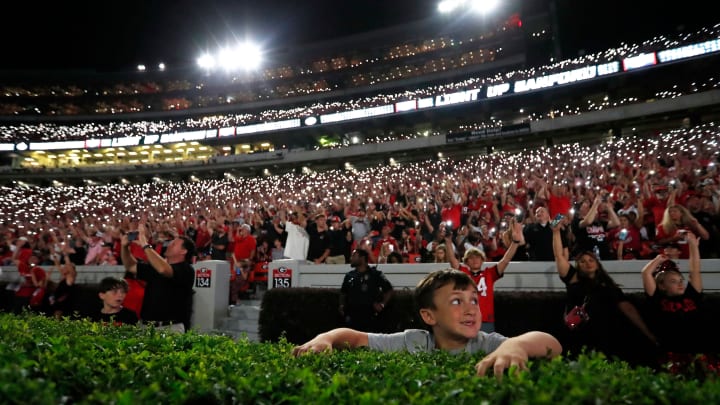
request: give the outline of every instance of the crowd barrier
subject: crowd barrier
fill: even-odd
[[[229,263],[224,261],[211,260],[195,263],[193,328],[205,331],[218,329],[223,317],[227,314],[230,272]],[[268,289],[300,287],[340,289],[345,273],[351,270],[351,265],[318,265],[311,262],[287,259],[269,262],[267,276]],[[495,290],[500,292],[565,291],[564,285],[557,274],[554,262],[510,262],[503,277],[495,283]],[[450,267],[448,263],[423,263],[419,264],[382,264],[377,266],[387,277],[396,289],[412,290],[420,280],[431,271]],[[607,261],[603,263],[604,267],[625,292],[642,292],[641,270],[647,261]],[[125,271],[123,266],[78,266],[76,283],[94,285],[107,276],[123,278]],[[720,293],[720,259],[704,259],[701,263],[704,293]],[[3,266],[0,273],[0,283],[5,286],[22,280],[15,266]],[[679,260],[679,268],[687,275],[688,260]],[[59,273],[54,270],[49,277],[52,282],[59,282]],[[48,270],[52,266],[41,266]]]
[[[319,265],[305,261],[289,260],[279,260],[270,263],[268,277],[268,288],[299,287],[330,288],[340,288],[345,273],[351,269],[350,265]],[[565,286],[558,276],[554,262],[511,262],[506,269],[503,277],[495,283],[495,291],[565,291]],[[420,264],[381,264],[376,267],[384,273],[395,288],[404,288],[413,289],[420,279],[431,271],[451,267],[446,263],[422,263]],[[648,261],[629,260],[627,261],[604,261],[602,265],[625,292],[643,292],[641,270]],[[720,259],[703,259],[701,264],[704,292],[720,292]],[[688,260],[678,260],[678,266],[686,276],[688,268]],[[484,266],[489,266],[493,263],[488,263]]]

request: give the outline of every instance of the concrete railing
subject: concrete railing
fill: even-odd
[[[270,263],[268,288],[289,286],[294,287],[340,288],[345,273],[351,270],[350,265],[318,265],[302,261],[290,260],[278,260]],[[554,262],[511,262],[505,271],[504,277],[494,284],[496,291],[564,291],[565,287],[558,275]],[[422,264],[386,264],[378,265],[378,269],[384,273],[395,288],[414,288],[418,281],[431,271],[451,267],[445,263],[424,263]],[[629,260],[631,261],[603,261],[603,266],[618,284],[627,292],[642,291],[641,270],[647,261]],[[706,259],[701,261],[701,268],[705,292],[720,292],[720,259]],[[679,260],[679,267],[687,278],[688,265],[687,260]],[[278,283],[274,280],[279,276],[291,282]],[[493,265],[489,263],[484,266]]]
[[[351,270],[350,265],[318,265],[302,261],[288,260],[270,262],[268,274],[268,288],[287,286],[296,287],[340,288],[345,273]],[[496,291],[564,291],[564,286],[557,274],[554,262],[511,262],[507,268],[504,277],[495,284]],[[451,267],[445,263],[423,263],[419,264],[378,264],[378,269],[382,271],[396,288],[414,288],[418,281],[431,271]],[[625,291],[642,291],[641,270],[647,261],[631,260],[629,261],[607,261],[602,264],[616,282],[620,284]],[[77,266],[77,283],[97,284],[101,279],[108,276],[123,277],[125,271],[123,266]],[[701,263],[704,291],[709,292],[720,292],[720,259],[703,259]],[[11,282],[20,280],[15,266],[3,266],[0,275],[0,282]],[[687,279],[688,264],[687,260],[679,260],[679,267]],[[56,270],[50,274],[50,280],[59,281],[59,275]],[[290,282],[276,283],[277,275],[281,275]],[[41,266],[47,271],[53,266]],[[279,272],[279,268],[284,268],[284,272]],[[493,265],[487,262],[486,266]]]

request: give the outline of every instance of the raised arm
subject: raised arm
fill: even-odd
[[[608,228],[615,228],[619,226],[620,226],[620,220],[611,203],[607,202],[609,203],[604,203],[604,206],[608,214]]]
[[[687,235],[687,239],[689,247],[689,272],[688,281],[698,293],[703,291],[703,286],[701,272],[701,265],[699,249],[699,240],[694,234],[689,232]]]
[[[127,238],[126,234],[121,237],[121,258],[123,265],[127,271],[128,271],[136,275],[137,271],[137,260],[134,258],[129,249],[130,243]]]
[[[550,225],[552,230],[553,244],[553,251],[555,259],[556,265],[557,270],[561,278],[568,274],[570,265],[568,260],[564,253],[560,232],[561,228],[561,223],[559,223],[555,226]]]
[[[447,258],[452,268],[459,269],[460,263],[457,257],[451,235],[446,235],[445,238],[446,252]]]
[[[657,286],[656,287],[656,282],[653,276],[653,272],[656,270],[659,265],[669,258],[663,254],[657,256],[646,264],[641,271],[641,275],[644,289],[645,293],[649,296],[653,296],[655,294]]]
[[[601,202],[601,198],[598,194],[593,201],[593,203],[584,218],[580,221],[579,226],[580,228],[584,228],[593,223],[596,217],[598,212],[598,208]]]
[[[510,224],[511,234],[511,240],[509,245],[503,257],[497,264],[498,272],[501,274],[503,274],[506,268],[514,256],[517,251],[518,246],[524,244],[524,236],[522,230],[522,224],[517,222],[513,217]]]
[[[319,334],[316,337],[302,345],[294,347],[292,354],[296,357],[305,353],[310,353],[329,352],[335,349],[355,348],[359,347],[368,346],[368,333],[348,328],[338,328],[327,332]]]

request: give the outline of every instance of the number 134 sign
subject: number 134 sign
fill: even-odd
[[[195,282],[195,288],[211,288],[211,280],[212,270],[206,268],[196,269]]]
[[[282,267],[272,269],[273,288],[288,288],[292,287],[291,283],[292,275],[292,269],[288,268],[284,266],[280,266]]]

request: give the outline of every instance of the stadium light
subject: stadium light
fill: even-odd
[[[474,11],[481,14],[485,14],[489,13],[493,11],[497,8],[498,4],[498,0],[475,0],[471,2],[471,6]]]
[[[460,9],[470,10],[482,14],[486,14],[493,11],[498,6],[498,0],[443,0],[438,3],[438,11],[441,13],[450,13]]]
[[[245,70],[252,70],[256,69],[261,65],[262,59],[262,53],[260,49],[257,45],[252,43],[246,42],[247,43],[240,44],[237,49],[237,53],[242,60],[243,61],[242,66]]]
[[[262,52],[259,46],[249,42],[245,42],[233,47],[228,47],[221,49],[215,57],[208,53],[204,54],[197,59],[197,63],[200,68],[207,70],[211,70],[219,66],[226,71],[230,72],[242,69],[248,71],[256,69],[261,65],[262,59]]]
[[[201,56],[197,59],[197,62],[198,66],[204,69],[209,70],[213,69],[215,66],[215,60],[211,55],[206,53]]]
[[[442,13],[449,13],[461,6],[464,1],[465,0],[442,0],[438,5],[438,11]]]

